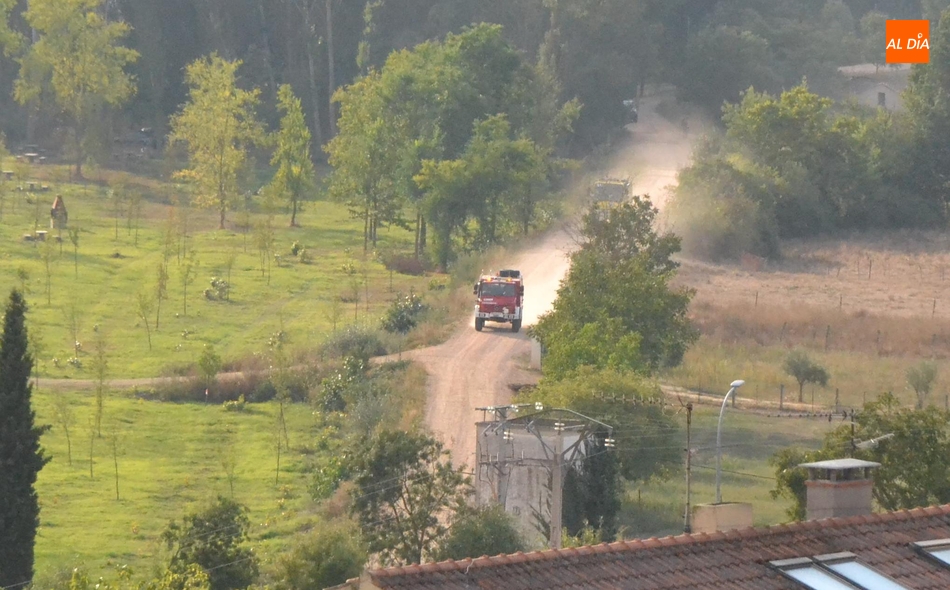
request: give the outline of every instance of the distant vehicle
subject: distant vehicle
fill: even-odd
[[[518,332],[522,324],[524,286],[521,272],[517,270],[502,270],[494,275],[482,275],[474,287],[473,293],[476,297],[475,314],[475,331],[482,331],[486,321],[510,323],[512,332]]]
[[[623,100],[623,105],[626,110],[626,123],[638,123],[638,110],[636,107],[636,101],[631,99]]]
[[[590,188],[591,210],[594,215],[602,220],[608,216],[610,210],[627,201],[631,194],[631,190],[630,181],[626,179],[618,179],[606,178],[595,182]]]

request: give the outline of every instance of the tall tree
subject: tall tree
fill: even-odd
[[[585,365],[648,372],[664,366],[675,366],[681,361],[688,347],[699,336],[686,314],[693,291],[670,286],[677,264],[669,258],[679,250],[679,239],[671,235],[658,235],[652,225],[658,211],[644,197],[634,196],[631,201],[610,211],[605,221],[598,221],[599,214],[595,209],[588,213],[581,234],[582,247],[571,256],[571,268],[559,291],[552,310],[542,316],[534,329],[557,363],[548,363],[544,373],[559,378]],[[602,339],[608,334],[619,346],[610,346]],[[589,355],[592,348],[609,354]],[[601,330],[591,328],[591,324],[600,324]]]
[[[172,118],[171,140],[187,143],[190,167],[175,173],[177,177],[191,181],[196,189],[195,202],[201,206],[216,209],[219,213],[219,229],[225,228],[226,213],[234,208],[239,194],[239,179],[247,163],[247,148],[263,139],[263,131],[254,110],[258,103],[259,90],[246,91],[238,88],[236,73],[241,61],[228,61],[215,54],[190,64],[186,71],[186,80],[190,87],[189,100],[182,110]]]
[[[45,86],[49,87],[56,103],[69,117],[72,128],[75,153],[75,174],[80,177],[95,125],[101,124],[107,106],[122,106],[135,92],[135,84],[131,76],[124,71],[125,67],[137,60],[139,53],[120,44],[131,29],[125,22],[105,18],[104,0],[32,0],[24,15],[28,23],[41,35],[21,60],[21,71],[15,87],[15,98],[24,105],[40,97]]]
[[[359,493],[354,499],[352,510],[361,527],[370,550],[379,553],[384,561],[395,563],[419,563],[434,550],[448,531],[444,519],[463,508],[468,482],[466,476],[452,467],[440,442],[421,434],[415,434],[398,431],[387,431],[379,434],[357,458],[355,482]]]
[[[310,153],[311,135],[304,118],[300,100],[295,96],[291,87],[285,84],[281,86],[278,92],[279,107],[283,114],[279,131],[276,138],[276,149],[270,164],[278,168],[269,188],[289,201],[292,210],[290,225],[296,227],[296,216],[301,203],[307,192],[314,188],[314,170]]]
[[[228,590],[246,588],[255,581],[258,573],[258,559],[245,544],[250,526],[246,507],[230,499],[219,496],[215,502],[199,511],[186,515],[181,523],[171,522],[162,534],[161,538],[173,552],[169,565],[169,571],[181,574],[188,572],[194,564],[199,566],[210,576],[210,590]]]
[[[19,291],[12,290],[3,319],[3,331],[0,337],[0,540],[0,587],[20,586],[33,580],[34,546],[40,511],[38,496],[34,488],[38,473],[48,461],[40,445],[40,437],[49,427],[35,425],[35,414],[31,405],[32,386],[29,382],[33,361],[28,350],[28,336],[25,321],[27,306]]]

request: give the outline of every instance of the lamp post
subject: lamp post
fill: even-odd
[[[731,383],[730,388],[723,401],[718,421],[717,436],[717,450],[716,473],[716,504],[721,504],[721,460],[722,456],[721,439],[721,430],[723,417],[728,400],[735,392],[735,391],[745,383],[743,380],[736,380]]]

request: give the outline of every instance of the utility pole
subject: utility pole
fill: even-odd
[[[554,450],[552,460],[552,495],[551,510],[550,543],[553,548],[561,549],[562,526],[563,482],[563,470],[562,455],[563,440],[562,435],[565,425],[557,421],[554,425],[555,435]]]
[[[851,458],[854,459],[854,451],[856,451],[858,447],[854,442],[854,408],[851,408]]]
[[[693,408],[692,403],[687,403],[686,407],[687,415],[687,432],[686,459],[686,503],[684,519],[684,533],[691,533],[691,415]]]

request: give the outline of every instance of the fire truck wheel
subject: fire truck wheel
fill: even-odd
[[[475,330],[478,331],[482,331],[485,322],[484,318],[475,318]]]
[[[519,320],[513,320],[512,322],[511,331],[515,333],[519,332],[522,322],[519,318]]]

